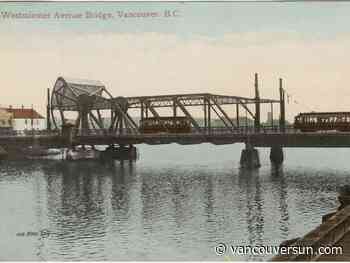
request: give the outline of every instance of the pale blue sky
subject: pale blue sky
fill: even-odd
[[[115,32],[119,33],[124,32],[130,33],[151,32],[169,33],[188,38],[198,36],[219,37],[224,34],[242,32],[283,32],[287,31],[298,32],[302,37],[323,38],[333,38],[336,34],[349,32],[350,18],[350,2],[312,2],[260,3],[223,2],[219,3],[158,3],[121,3],[73,3],[59,3],[0,3],[0,11],[27,12],[69,12],[94,11],[111,12],[120,10],[129,11],[161,11],[167,9],[173,10],[178,9],[181,13],[181,18],[126,19],[122,20],[118,19],[104,21],[90,20],[56,21],[52,20],[44,23],[38,20],[27,20],[17,21],[16,26],[28,31],[37,30],[63,31],[86,32]],[[14,23],[9,20],[1,20],[0,28],[8,27],[8,23]]]
[[[0,65],[2,69],[2,86],[9,87],[2,94],[1,104],[14,104],[37,105],[41,111],[45,111],[45,88],[52,88],[58,76],[86,79],[95,79],[103,82],[114,96],[130,96],[204,92],[253,97],[254,72],[259,72],[262,97],[278,98],[278,77],[285,79],[285,88],[300,104],[288,104],[287,115],[289,119],[301,111],[349,111],[350,90],[347,86],[350,66],[350,2],[249,2],[245,3],[239,2],[144,3],[137,2],[117,3],[66,2],[42,3],[0,3],[0,11],[17,12],[51,12],[78,13],[87,11],[102,12],[135,12],[179,10],[182,17],[170,18],[135,18],[107,20],[32,20],[26,19],[0,20]]]

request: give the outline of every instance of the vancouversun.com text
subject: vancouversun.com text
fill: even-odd
[[[339,246],[323,246],[316,248],[309,246],[248,246],[239,246],[229,245],[224,243],[220,243],[215,246],[215,251],[216,255],[221,256],[228,255],[237,256],[252,255],[256,256],[263,255],[267,256],[268,255],[274,256],[277,255],[287,255],[291,256],[306,255],[316,256],[327,255],[342,255],[343,251],[343,248]]]

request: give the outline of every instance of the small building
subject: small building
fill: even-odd
[[[13,114],[7,111],[7,109],[1,108],[0,109],[0,131],[7,131],[12,130],[12,128]]]
[[[12,120],[12,124],[13,130],[42,130],[46,129],[46,119],[34,109],[30,108],[14,108],[10,107],[5,110],[13,115]]]

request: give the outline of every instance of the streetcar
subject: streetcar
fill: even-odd
[[[298,114],[295,118],[294,124],[294,128],[299,130],[303,132],[307,132],[328,131],[332,130],[335,131],[346,132],[350,131],[350,112],[311,112],[309,113],[302,113]]]
[[[143,133],[190,133],[191,131],[191,126],[190,119],[186,117],[151,117],[147,118],[143,118],[140,122],[140,132]]]

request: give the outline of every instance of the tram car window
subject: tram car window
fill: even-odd
[[[191,124],[189,118],[185,117],[152,117],[148,118],[145,118],[140,121],[140,132],[143,133],[187,133],[191,132]]]
[[[350,112],[312,112],[310,113],[301,113],[296,116],[294,122],[294,128],[299,130],[303,132],[312,132],[321,131],[334,130],[344,132],[350,131]]]

